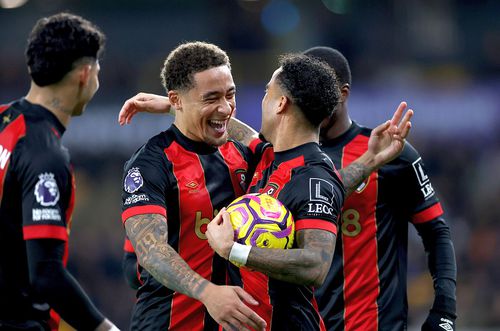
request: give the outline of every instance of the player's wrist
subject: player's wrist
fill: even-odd
[[[250,246],[240,244],[236,242],[233,242],[233,244],[229,252],[228,257],[227,259],[234,264],[240,266],[245,266],[247,262],[250,251],[252,247]]]
[[[437,295],[434,300],[431,310],[431,311],[439,313],[444,314],[451,318],[456,319],[456,300],[447,296]]]

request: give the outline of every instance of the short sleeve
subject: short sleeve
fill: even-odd
[[[49,149],[42,152],[38,151],[31,151],[28,147],[20,149],[19,161],[20,167],[18,172],[18,177],[22,190],[23,236],[25,240],[34,239],[56,239],[67,241],[68,237],[66,213],[73,193],[73,180],[68,161],[63,154]]]
[[[408,143],[400,158],[402,162],[397,172],[395,184],[401,193],[399,196],[404,197],[406,201],[401,202],[408,208],[408,212],[412,215],[412,224],[424,223],[442,215],[443,211],[434,189],[422,158],[416,150]]]
[[[125,164],[122,185],[122,222],[125,222],[130,217],[142,214],[160,214],[166,217],[166,203],[165,198],[168,185],[168,179],[166,165],[166,158],[159,148],[156,148],[145,145]]]
[[[339,178],[334,174],[333,170],[327,170],[323,168],[315,167],[309,167],[302,170],[300,174],[295,175],[287,186],[280,194],[283,200],[294,216],[296,230],[313,229],[319,229],[331,232],[337,235],[337,230],[338,220],[344,199],[344,188]]]

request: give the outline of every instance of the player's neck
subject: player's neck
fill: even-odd
[[[305,129],[303,124],[298,126],[290,126],[282,128],[277,128],[274,141],[272,141],[274,151],[276,152],[285,151],[307,143],[314,142],[319,143],[319,130],[307,127]]]
[[[67,94],[64,87],[51,85],[50,86],[42,87],[38,86],[32,82],[30,89],[25,99],[31,103],[42,106],[54,114],[65,128],[68,126],[74,106],[66,96]]]
[[[333,122],[329,128],[326,131],[321,133],[321,139],[322,141],[326,140],[330,140],[336,138],[340,136],[348,130],[352,124],[352,120],[350,118],[346,107],[342,107],[337,113]]]

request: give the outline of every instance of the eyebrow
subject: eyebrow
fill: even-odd
[[[218,95],[220,94],[220,91],[210,91],[202,95],[202,99],[205,100]],[[226,94],[230,92],[235,92],[237,87],[233,86],[225,92]]]

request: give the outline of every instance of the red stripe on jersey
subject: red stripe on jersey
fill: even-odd
[[[416,224],[423,223],[430,221],[440,216],[444,213],[442,207],[440,203],[436,203],[428,208],[413,215],[412,218],[412,223]]]
[[[171,145],[164,150],[166,156],[173,166],[173,174],[176,179],[179,193],[179,211],[180,221],[178,253],[192,269],[206,279],[211,279],[214,252],[209,246],[205,234],[207,224],[212,220],[214,213],[212,204],[207,187],[203,168],[198,155],[183,149],[175,140]],[[175,291],[171,305],[170,330],[202,330],[206,311],[201,302]]]
[[[68,239],[68,234],[66,229],[64,226],[52,225],[28,225],[23,227],[23,236],[24,240],[39,239],[57,239],[65,241],[69,240]]]
[[[262,140],[258,138],[254,138],[256,139],[253,139],[250,143],[248,147],[249,147],[252,152],[253,153],[255,154],[256,153],[256,149],[259,144],[262,143]]]
[[[304,156],[300,156],[285,162],[282,162],[278,167],[271,175],[268,180],[266,184],[259,192],[262,193],[267,193],[276,199],[283,188],[291,179],[292,170],[305,164]],[[275,184],[276,188],[270,192],[269,191],[270,184]]]
[[[248,165],[246,161],[242,158],[240,152],[232,142],[229,142],[220,147],[219,150],[225,162],[228,167],[230,172],[231,180],[236,197],[240,196],[244,194],[246,190],[245,177],[247,174]]]
[[[312,302],[311,300],[313,306],[318,313],[318,318],[320,323],[319,324],[319,330],[322,331],[327,331],[325,324],[322,318],[319,313],[319,310],[316,299],[315,298],[313,294],[312,298]]]
[[[341,228],[343,251],[344,293],[344,331],[360,330],[367,331],[378,330],[378,309],[377,300],[380,290],[380,283],[378,266],[376,209],[378,186],[378,176],[376,172],[371,174],[367,182],[367,186],[361,191],[352,193],[345,201],[342,214]],[[342,167],[346,167],[366,151],[369,137],[359,135],[343,148]]]
[[[58,331],[61,318],[60,317],[53,309],[50,309],[50,317],[48,321],[49,327],[51,331]]]
[[[0,114],[10,107],[10,104],[6,104],[8,105],[0,105]]]
[[[296,231],[300,230],[309,229],[316,229],[323,230],[331,232],[336,235],[337,235],[337,226],[331,222],[319,219],[301,219],[295,221],[295,229]]]
[[[260,181],[262,178],[264,172],[272,163],[274,159],[274,151],[272,147],[269,147],[265,149],[265,150],[254,172],[251,183],[249,187],[253,187],[257,185],[258,181]]]
[[[128,238],[125,238],[124,243],[123,250],[126,252],[131,253],[135,253],[134,247],[133,246]]]
[[[255,311],[259,316],[265,320],[267,324],[266,331],[271,330],[272,324],[273,307],[271,304],[269,293],[269,277],[261,272],[256,271],[252,271],[246,268],[241,268],[240,271],[241,276],[243,285],[243,289],[251,295],[254,299],[258,301],[258,306],[251,306],[251,309]]]
[[[73,168],[74,167],[70,166],[71,186],[71,193],[69,202],[68,206],[66,210],[66,225],[68,236],[70,235],[72,223],[72,217],[75,203],[75,199],[76,185],[74,173]],[[64,265],[68,264],[67,263],[68,258],[69,254],[69,247],[67,242],[65,249],[63,260]]]
[[[21,138],[25,136],[26,132],[26,126],[23,114],[17,117],[0,132],[0,203],[3,195],[3,190],[5,178],[10,162],[11,155],[17,143]],[[8,109],[7,107],[2,110]]]
[[[164,207],[156,205],[145,205],[141,206],[137,206],[129,208],[122,212],[122,222],[125,223],[125,221],[129,218],[137,215],[146,214],[159,214],[165,217],[166,217],[166,210]]]

